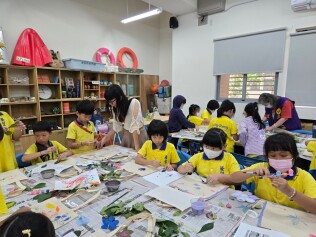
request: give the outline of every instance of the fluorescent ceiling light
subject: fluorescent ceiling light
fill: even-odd
[[[155,15],[160,14],[162,12],[162,8],[159,8],[146,12],[140,14],[132,17],[127,18],[121,21],[121,23],[125,23],[124,24],[135,21],[141,19]]]

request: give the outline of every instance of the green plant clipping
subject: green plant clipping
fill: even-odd
[[[172,215],[175,216],[180,216],[182,212],[179,210],[177,211]]]
[[[159,227],[158,231],[159,232],[154,235],[157,237],[169,237],[178,236],[179,232],[179,228],[177,224],[172,221],[168,220],[157,220],[155,225]]]
[[[42,202],[50,198],[51,198],[53,193],[51,192],[47,193],[45,193],[37,195],[34,197],[33,198],[33,199],[38,201],[38,203]]]
[[[8,130],[4,133],[7,135],[11,135],[14,133],[12,131]],[[16,123],[15,121],[15,123],[9,126],[8,129],[13,128],[17,126]]]
[[[214,228],[214,223],[212,222],[213,223],[208,223],[203,226],[198,233],[201,233],[206,231],[211,230]]]
[[[39,183],[32,188],[34,189],[38,189],[46,187],[46,183]]]

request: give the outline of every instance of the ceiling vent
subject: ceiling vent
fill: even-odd
[[[224,11],[225,9],[226,0],[198,0],[197,3],[197,9],[198,15],[203,16],[209,15]]]

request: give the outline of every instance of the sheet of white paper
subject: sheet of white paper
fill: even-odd
[[[136,174],[142,176],[143,176],[156,172],[155,168],[146,166],[139,165],[134,162],[135,161],[130,161],[122,166],[122,170],[123,169],[131,173]]]
[[[157,199],[174,207],[175,207],[181,211],[183,211],[187,209],[191,206],[190,200],[198,197],[191,194],[185,193],[167,186],[160,186],[144,194],[146,195]]]
[[[98,173],[96,169],[92,169],[94,170],[90,170],[83,173],[74,177],[68,179],[57,181],[55,181],[55,190],[69,190],[73,189],[77,187],[78,188],[88,187],[93,184],[101,184]]]
[[[290,237],[290,235],[285,234],[278,231],[271,230],[258,227],[249,225],[250,224],[242,223],[241,223],[236,232],[234,236],[237,237]]]
[[[0,173],[0,184],[3,185],[11,184],[19,181],[22,180],[28,179],[28,178],[23,172],[18,169],[14,169],[6,172]]]
[[[39,165],[32,169],[32,173],[37,174],[35,173],[39,173],[44,170],[51,169],[55,169],[55,175],[57,175],[61,173],[62,171],[71,167],[71,165],[66,165],[61,163],[55,164],[51,162],[46,162],[44,163],[40,163]]]
[[[166,171],[164,168],[163,170],[147,175],[143,177],[146,180],[159,186],[167,185],[168,184],[183,177],[182,175],[175,171]]]
[[[90,160],[78,158],[78,161],[76,163],[77,166],[81,166],[85,167],[89,165],[99,165],[100,163],[101,162]]]

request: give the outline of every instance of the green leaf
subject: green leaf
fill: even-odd
[[[40,167],[43,168],[47,167],[47,164],[46,164],[42,166]]]
[[[74,234],[79,237],[80,237],[82,231],[78,230],[77,230],[73,232],[75,233]]]
[[[32,188],[28,186],[25,186],[27,187],[23,190],[28,192],[32,191]]]
[[[185,237],[190,237],[190,235],[189,234],[185,232],[181,232],[181,234]]]
[[[32,188],[34,189],[38,189],[46,187],[46,183],[39,183]]]
[[[214,228],[214,222],[210,222],[212,223],[208,223],[203,226],[202,227],[200,231],[197,233],[201,233],[206,231],[211,230]]]
[[[182,212],[179,210],[177,211],[172,215],[175,216],[180,216]]]
[[[15,201],[11,201],[11,202],[6,203],[7,208],[9,208],[13,207],[16,203]]]
[[[138,203],[134,205],[133,204],[132,209],[134,209],[139,212],[145,211],[144,210],[144,203]]]
[[[52,197],[52,192],[48,192],[50,193],[45,193],[37,195],[34,197],[33,198],[33,199],[38,201],[38,203],[42,202]]]
[[[10,135],[12,135],[12,132],[8,130],[8,131],[5,132],[5,134],[9,136]]]

